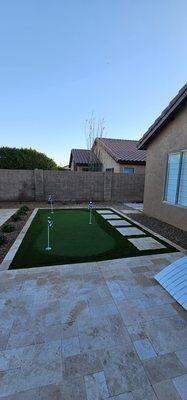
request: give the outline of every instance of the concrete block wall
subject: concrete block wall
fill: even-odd
[[[104,196],[103,173],[99,172],[90,172],[56,171],[44,171],[44,198],[47,199],[49,194],[53,194],[56,201],[81,201],[88,200],[92,198],[96,201],[103,201]]]
[[[140,173],[134,174],[116,173],[114,176],[112,186],[112,193],[111,197],[114,202],[126,200],[124,201],[132,202],[134,201],[139,202],[143,202],[145,174],[138,174]]]
[[[127,201],[131,202],[136,201],[143,201],[144,183],[145,174],[131,174],[104,172],[83,172],[43,170],[36,170],[32,171],[28,170],[0,170],[0,201],[47,201],[49,194],[53,195],[55,201],[69,202],[74,201],[78,202],[91,200],[100,202],[107,201],[118,202]]]
[[[34,170],[16,170],[0,169],[0,201],[12,201],[17,200],[31,201],[35,200],[35,193]]]

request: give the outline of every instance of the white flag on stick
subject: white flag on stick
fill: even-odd
[[[50,241],[50,228],[54,227],[53,226],[53,219],[52,221],[51,217],[48,217],[47,223],[48,235],[48,244],[46,248],[46,250],[49,250],[47,251],[51,250]]]
[[[88,206],[88,210],[90,211],[89,214],[89,224],[92,224],[92,216],[93,202],[91,201],[89,201]]]
[[[49,195],[48,200],[49,205],[50,203],[51,209],[51,213],[54,213],[53,208],[53,202],[52,195]]]

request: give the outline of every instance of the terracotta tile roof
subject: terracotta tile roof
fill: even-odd
[[[78,165],[88,165],[88,164],[90,160],[90,150],[84,149],[72,149],[71,151],[69,165],[70,167],[72,160]],[[92,162],[98,163],[98,160],[96,156],[92,152]]]
[[[139,141],[133,140],[120,139],[100,138],[95,139],[100,142],[103,146],[106,151],[116,162],[121,163],[125,163],[123,162],[130,163],[145,164],[146,158],[146,151],[142,150],[138,150],[137,146],[138,142]]]
[[[141,149],[146,149],[148,144],[150,143],[155,136],[159,134],[161,130],[176,114],[181,107],[185,104],[187,104],[187,84],[185,84],[180,90],[176,96],[171,100],[168,106],[164,109],[160,115],[154,122],[140,140],[138,144],[138,148]]]

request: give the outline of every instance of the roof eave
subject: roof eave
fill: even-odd
[[[141,161],[127,160],[118,160],[117,162],[120,164],[136,165],[146,165],[146,161]]]
[[[71,168],[72,160],[72,150],[70,154],[69,164],[69,168]]]
[[[176,100],[176,101],[171,107],[166,114],[163,115],[155,126],[151,129],[147,131],[147,136],[145,133],[144,136],[140,140],[137,145],[138,150],[146,150],[151,141],[153,140],[168,123],[174,119],[179,110],[183,108],[183,107],[187,102],[187,90],[185,90],[181,96],[181,97]]]

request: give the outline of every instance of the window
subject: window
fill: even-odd
[[[182,153],[182,159],[181,170],[180,183],[179,190],[178,203],[181,205],[187,206],[187,151],[186,151]]]
[[[123,170],[124,173],[134,173],[134,168],[132,167],[124,167]]]
[[[106,168],[106,172],[111,171],[109,172],[114,172],[114,168]]]
[[[164,200],[172,204],[177,204],[187,206],[187,151],[182,151],[180,152],[172,153],[168,155],[167,169],[165,189],[165,193]]]
[[[82,171],[89,171],[89,168],[87,167],[82,167]]]

